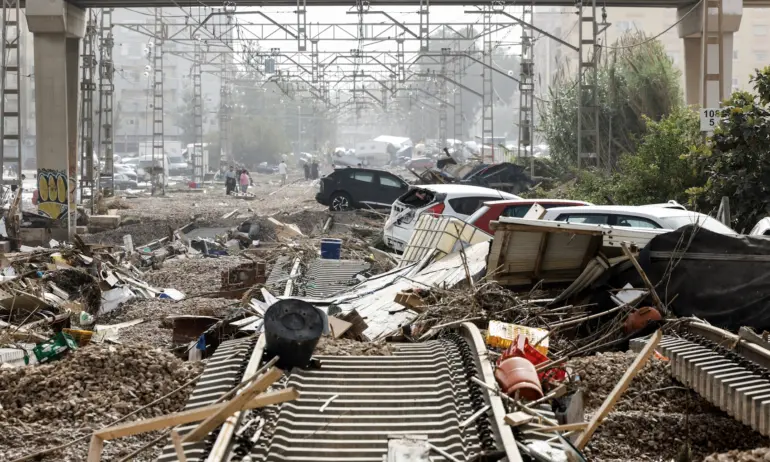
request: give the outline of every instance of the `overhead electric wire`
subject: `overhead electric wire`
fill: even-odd
[[[641,42],[636,43],[629,45],[613,46],[601,45],[597,46],[611,50],[615,50],[630,49],[647,44],[659,38],[681,23],[685,18],[695,10],[698,6],[702,4],[704,0],[700,0],[680,18],[675,22],[658,34],[648,38]]]

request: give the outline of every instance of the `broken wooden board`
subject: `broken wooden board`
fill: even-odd
[[[303,234],[297,226],[293,224],[286,224],[279,221],[272,217],[268,217],[268,221],[275,226],[276,230],[275,230],[277,238],[290,239],[300,236],[303,236]]]
[[[517,411],[512,413],[506,414],[504,418],[505,423],[513,427],[517,427],[531,422],[535,417],[523,411]]]
[[[331,335],[335,338],[339,338],[353,326],[353,324],[347,321],[337,318],[333,316],[328,316],[330,329],[331,329]]]
[[[605,399],[598,411],[594,413],[588,425],[578,438],[575,446],[582,451],[587,445],[599,425],[609,413],[625,391],[629,386],[632,380],[647,362],[654,352],[656,347],[662,338],[662,334],[659,329],[650,338],[642,350],[637,356],[610,393]]]
[[[422,298],[418,295],[412,292],[400,292],[396,294],[394,301],[399,304],[416,312],[417,313],[422,313],[426,304]]]

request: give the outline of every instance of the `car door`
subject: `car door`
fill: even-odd
[[[376,200],[381,207],[390,207],[396,199],[408,190],[408,185],[402,180],[394,175],[389,174],[381,171],[378,175],[378,196]]]
[[[359,170],[353,170],[350,174],[348,182],[352,199],[355,203],[359,204],[364,208],[368,208],[366,204],[370,205],[378,198],[378,189],[375,184],[375,171]]]

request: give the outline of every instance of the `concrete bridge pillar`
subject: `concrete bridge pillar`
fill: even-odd
[[[722,0],[722,43],[721,52],[723,59],[723,69],[719,80],[709,78],[708,75],[719,75],[719,57],[720,47],[716,40],[719,36],[718,14],[715,0],[704,0],[688,15],[693,6],[678,9],[678,19],[687,15],[678,26],[678,34],[684,41],[685,85],[685,96],[687,104],[711,108],[720,107],[719,86],[721,81],[725,100],[730,96],[732,88],[733,37],[735,32],[739,29],[743,10],[743,0]],[[703,68],[703,57],[702,40],[707,40],[706,55],[707,70]],[[708,8],[708,16],[704,27],[704,8]],[[706,97],[703,101],[703,88],[704,84],[706,88]]]
[[[40,213],[55,219],[63,218],[70,230],[74,230],[76,218],[75,193],[77,189],[78,98],[79,86],[79,41],[84,36],[86,21],[85,11],[60,0],[26,0],[26,13],[28,26],[34,37],[34,56],[36,88],[35,102],[37,135],[36,152],[37,161],[38,207]]]

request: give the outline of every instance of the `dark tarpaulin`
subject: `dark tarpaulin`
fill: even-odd
[[[655,236],[640,253],[639,262],[654,285],[664,303],[676,296],[669,308],[678,316],[695,316],[721,328],[736,331],[742,326],[749,326],[761,331],[770,329],[770,238],[723,235],[690,225],[669,233]],[[629,269],[622,274],[636,287],[643,287],[634,269]],[[667,274],[673,265],[669,278]],[[681,255],[681,260],[674,264]]]

